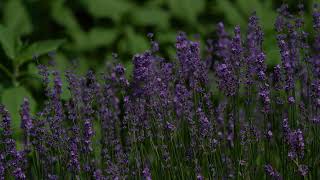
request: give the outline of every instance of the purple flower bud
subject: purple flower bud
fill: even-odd
[[[151,174],[149,168],[147,167],[145,167],[143,171],[143,176],[145,180],[152,180]]]
[[[291,96],[288,98],[288,103],[290,104],[294,104],[295,102],[295,98]]]
[[[308,172],[308,166],[304,165],[299,165],[298,168],[299,174],[302,176],[307,176]]]
[[[282,178],[278,172],[269,164],[265,165],[265,168],[264,168],[267,174],[267,175],[276,180],[281,180]]]

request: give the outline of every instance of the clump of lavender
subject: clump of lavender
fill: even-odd
[[[81,76],[73,69],[64,73],[68,84],[63,84],[61,72],[53,70],[55,67],[39,65],[39,73],[42,77],[46,100],[37,114],[31,114],[28,99],[23,100],[20,111],[22,133],[16,134],[12,129],[10,113],[0,104],[0,179],[142,179],[255,179],[261,177],[269,179],[294,179],[298,176],[309,179],[319,179],[320,175],[317,168],[320,139],[319,129],[320,85],[319,45],[320,39],[320,17],[318,7],[314,6],[313,19],[313,33],[305,32],[303,5],[298,5],[298,14],[290,13],[288,6],[284,5],[278,9],[279,15],[275,23],[281,64],[268,68],[266,63],[270,59],[264,52],[264,34],[257,15],[253,13],[248,20],[248,27],[240,30],[239,26],[234,27],[234,34],[228,34],[222,22],[217,25],[217,38],[208,40],[205,58],[201,56],[200,42],[191,40],[186,33],[179,32],[176,39],[176,59],[168,59],[161,57],[160,48],[153,33],[149,33],[151,48],[133,57],[133,74],[128,76],[125,67],[119,63],[117,54],[113,54],[113,62],[109,63],[102,74],[96,74],[93,70]],[[71,95],[69,99],[61,99],[63,86],[67,86]]]

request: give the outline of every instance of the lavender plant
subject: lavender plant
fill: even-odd
[[[291,14],[285,5],[279,8],[279,15],[275,24],[282,63],[268,70],[265,62],[267,58],[262,47],[264,36],[255,12],[250,17],[246,34],[236,25],[233,35],[228,34],[222,22],[217,25],[217,40],[208,42],[207,57],[202,58],[200,54],[200,43],[189,39],[185,33],[181,32],[176,37],[176,61],[170,61],[159,56],[159,46],[153,38],[153,34],[148,34],[152,48],[133,57],[134,70],[131,79],[127,79],[125,69],[121,64],[112,64],[107,66],[104,74],[95,74],[92,70],[82,77],[72,70],[65,72],[71,98],[65,101],[61,99],[62,89],[61,73],[45,65],[38,65],[39,73],[42,77],[47,99],[42,110],[36,114],[31,114],[27,98],[22,103],[20,113],[23,136],[20,140],[22,148],[18,148],[16,141],[12,135],[10,114],[2,104],[0,108],[1,119],[0,154],[0,179],[147,179],[318,179],[320,157],[318,153],[320,148],[319,111],[320,100],[319,59],[318,51],[320,12],[316,5],[314,9],[314,42],[308,40],[308,33],[304,31],[303,6],[298,6],[301,10],[298,15]],[[212,85],[217,85],[219,91],[213,91]]]

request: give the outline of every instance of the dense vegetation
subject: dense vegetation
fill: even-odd
[[[144,52],[136,54],[132,59],[132,70],[127,72],[128,65],[122,65],[117,54],[113,53],[112,57],[101,70],[89,70],[83,75],[80,63],[64,64],[61,71],[59,63],[62,56],[54,51],[67,40],[48,40],[26,45],[21,37],[31,29],[18,28],[17,32],[10,28],[25,27],[12,24],[0,25],[0,40],[5,54],[10,61],[1,64],[1,69],[6,76],[5,85],[9,87],[2,94],[1,98],[4,103],[0,105],[0,179],[193,179],[318,179],[320,175],[319,169],[320,157],[318,153],[320,148],[319,111],[320,101],[320,9],[316,3],[312,11],[312,28],[306,23],[304,6],[300,3],[294,11],[290,11],[287,5],[281,5],[271,28],[276,30],[272,33],[264,33],[262,24],[265,17],[259,18],[259,13],[251,13],[245,25],[237,25],[230,34],[222,22],[217,23],[215,38],[201,45],[201,37],[189,38],[185,32],[179,32],[175,39],[174,58],[166,55],[154,34],[148,32],[149,43]],[[34,77],[42,80],[41,93],[37,113],[31,96],[25,88],[23,77]],[[278,45],[277,49],[266,53],[264,44],[274,37]],[[8,111],[6,102],[23,97],[18,111],[15,104],[8,104],[13,111]],[[22,8],[20,0],[8,1],[6,9],[11,6]],[[53,4],[63,9],[62,2],[57,0]],[[46,63],[40,56],[49,53]],[[98,16],[104,11],[93,11]],[[19,17],[17,22],[27,22]],[[280,61],[271,61],[278,56]],[[70,31],[74,35],[81,32]],[[245,1],[238,0],[238,5]],[[77,46],[69,46],[75,50]],[[122,17],[114,16],[115,20]],[[224,4],[229,8],[234,6]]]

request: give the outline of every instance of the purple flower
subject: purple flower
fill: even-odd
[[[272,179],[277,180],[281,180],[282,178],[278,172],[269,164],[266,164],[264,168],[268,176],[270,176]]]
[[[104,180],[105,179],[103,175],[101,170],[99,169],[98,169],[94,172],[93,176],[95,180]]]
[[[297,129],[297,130],[289,132],[290,133],[286,135],[286,140],[290,147],[289,146],[289,150],[288,154],[289,158],[293,160],[293,159],[298,158],[303,158],[304,154],[305,145],[304,141],[304,137],[302,131],[299,129]]]
[[[155,63],[155,58],[152,54],[151,52],[146,52],[142,54],[135,55],[133,59],[134,66],[133,75],[133,87],[135,92],[135,96],[141,96],[143,95],[150,96],[152,92],[153,88],[153,80],[155,76],[155,71],[154,67]]]
[[[77,144],[74,139],[73,141],[69,142],[72,144],[70,144],[70,148],[69,152],[70,152],[69,158],[68,167],[70,170],[72,172],[76,174],[80,171],[80,166],[78,150]]]
[[[200,46],[199,42],[195,42],[188,40],[185,33],[181,32],[177,35],[176,41],[177,57],[179,61],[180,65],[180,67],[179,71],[180,75],[183,80],[188,82],[189,80],[190,87],[196,89],[196,90],[200,90],[202,84],[206,84],[208,80],[207,74],[207,70],[205,64],[201,61],[200,56]]]
[[[269,141],[271,138],[272,138],[273,134],[271,130],[268,130],[266,136]]]
[[[21,128],[28,134],[29,134],[32,127],[33,127],[32,122],[32,120],[30,116],[30,112],[29,103],[28,99],[25,98],[23,104],[21,105],[21,109],[20,113],[21,117]]]
[[[237,86],[237,80],[231,69],[226,65],[228,64],[218,64],[216,68],[216,74],[219,79],[218,80],[218,84],[220,89],[228,96],[233,96],[236,94]]]
[[[295,102],[295,98],[291,96],[288,98],[288,103],[290,104],[294,104]]]
[[[281,71],[281,67],[279,64],[275,66],[273,70],[272,78],[272,82],[274,87],[276,91],[280,91],[282,88],[282,79],[283,79]]]
[[[235,34],[232,40],[230,40],[226,32],[225,32],[223,24],[219,22],[218,27],[218,35],[219,39],[217,44],[217,48],[216,55],[222,59],[222,62],[216,65],[216,73],[218,80],[219,88],[228,96],[234,96],[239,88],[239,83],[240,65],[242,61],[242,46],[240,30],[238,26],[235,28]]]
[[[4,180],[5,174],[5,165],[4,158],[5,158],[3,154],[1,152],[0,155],[0,180]]]
[[[204,180],[205,178],[200,174],[198,174],[196,178],[198,180]]]
[[[211,132],[211,124],[209,120],[206,115],[201,108],[198,108],[197,111],[198,116],[199,116],[200,132],[201,137],[204,138],[209,137]]]
[[[307,176],[308,172],[308,166],[304,165],[299,165],[298,167],[298,171],[301,176]]]
[[[143,171],[143,176],[145,180],[152,180],[151,174],[149,168],[147,167],[145,167]]]
[[[24,147],[26,151],[29,151],[30,149],[30,143],[29,141],[31,130],[33,127],[33,125],[30,113],[29,103],[28,99],[25,98],[23,104],[22,103],[20,111],[21,121],[21,128],[23,129],[24,133]]]
[[[26,161],[23,153],[18,151],[17,152],[15,141],[12,137],[11,122],[11,118],[8,111],[6,110],[4,106],[0,104],[0,114],[2,119],[1,126],[3,129],[1,137],[1,141],[4,147],[4,149],[3,154],[1,152],[1,156],[4,156],[6,168],[5,169],[5,171],[7,167],[9,171],[16,179],[26,179],[26,175],[25,175],[23,167]]]
[[[313,20],[313,25],[314,29],[317,29],[315,30],[320,31],[320,17],[319,6],[318,8],[319,4],[314,4],[313,13],[312,12]]]

